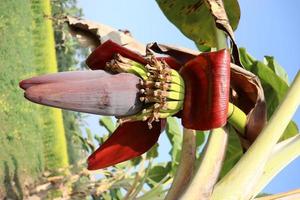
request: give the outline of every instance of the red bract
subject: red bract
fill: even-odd
[[[189,61],[181,68],[179,63],[174,58],[168,57],[161,57],[157,60],[163,60],[172,68],[177,70],[181,69],[180,72],[186,84],[186,88],[184,104],[182,112],[183,124],[186,128],[201,130],[207,130],[223,126],[226,122],[229,96],[230,53],[226,50],[216,52],[201,54],[195,58]],[[109,166],[135,157],[142,154],[149,149],[155,144],[162,129],[161,127],[163,124],[155,122],[153,129],[148,130],[147,122],[140,121],[122,124],[104,144],[89,157],[88,161],[89,169],[97,169]],[[147,61],[142,56],[123,47],[111,41],[107,41],[96,49],[88,58],[86,63],[92,69],[105,69],[106,63],[113,59],[115,54],[119,54],[136,62],[146,65]]]
[[[89,56],[86,61],[86,64],[93,70],[99,70],[97,69],[105,70],[106,63],[111,60],[112,60],[115,54],[119,54],[123,56],[141,64],[145,65],[148,63],[147,62],[144,57],[141,56],[141,55],[130,50],[117,44],[110,40],[108,40],[93,51]],[[179,62],[177,62],[174,58],[170,57],[157,57],[158,60],[162,60],[166,62],[169,66],[176,70],[179,70],[181,66]]]
[[[230,62],[230,53],[226,50],[220,50],[222,51],[201,54],[195,58],[187,62],[182,68],[180,72],[185,82],[186,88],[184,105],[182,115],[183,125],[187,128],[201,130],[206,130],[220,127],[226,124],[229,98]]]
[[[104,70],[105,70],[106,62],[107,62],[113,59],[113,58],[116,53],[120,54],[125,57],[140,63],[144,65],[147,64],[146,60],[141,56],[138,54],[127,49],[126,48],[119,45],[110,40],[109,40],[104,43],[95,49],[89,56],[86,61],[86,64],[93,70],[99,69]]]
[[[133,158],[139,156],[150,149],[157,141],[160,134],[164,129],[165,125],[165,121],[164,119],[159,122],[153,122],[153,126],[151,130],[146,123],[142,121],[128,122],[121,125],[116,130],[103,145],[100,146],[93,154],[89,156],[88,161],[88,169],[93,170],[107,167]]]

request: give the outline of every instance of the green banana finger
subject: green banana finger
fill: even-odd
[[[173,77],[174,79],[177,83],[177,79],[179,79],[179,81],[180,85],[184,87],[184,81],[181,76],[176,70],[172,69],[171,68],[171,73],[172,83],[173,81]]]
[[[164,107],[163,106],[162,112],[168,112],[174,110],[179,110],[181,109],[183,105],[183,101],[167,101]]]
[[[168,91],[167,98],[169,99],[176,100],[180,101],[184,99],[184,93],[181,93],[172,91]]]
[[[145,80],[149,77],[147,77],[147,72],[145,68],[141,65],[137,63],[134,63],[131,68],[130,67],[127,71],[128,73],[132,73],[140,77],[144,80]]]
[[[137,62],[132,61],[131,65],[132,63],[132,66],[134,66],[141,69],[147,73],[148,71],[145,67],[145,66]]]
[[[159,118],[166,118],[171,116],[177,113],[178,111],[177,109],[176,111],[168,112],[159,112]]]
[[[183,87],[180,85],[171,83],[169,89],[167,90],[172,91],[173,91],[181,93],[185,93],[185,91],[184,87]]]
[[[170,70],[171,72],[171,76],[176,76],[180,77],[180,75],[176,70],[172,69]]]

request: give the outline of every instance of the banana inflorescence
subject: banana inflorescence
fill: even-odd
[[[119,73],[123,72],[132,73],[140,77],[141,78],[140,85],[140,101],[144,102],[144,109],[138,114],[120,119],[121,124],[123,122],[141,120],[145,121],[148,120],[148,124],[150,129],[153,121],[157,121],[161,118],[166,118],[175,114],[181,110],[183,106],[184,97],[185,91],[185,87],[184,82],[182,78],[178,72],[172,69],[168,66],[166,62],[157,60],[152,54],[146,58],[148,62],[145,66],[139,63],[133,61],[120,55],[121,54],[116,54],[115,56],[106,66],[108,70],[114,73]]]

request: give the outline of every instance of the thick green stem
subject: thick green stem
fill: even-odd
[[[291,191],[278,194],[267,196],[259,198],[255,198],[255,200],[295,200],[300,199],[300,189],[296,189]]]
[[[245,133],[245,129],[247,124],[247,117],[245,113],[237,107],[231,103],[229,103],[228,110],[228,121],[240,134],[244,134]]]
[[[211,133],[207,144],[205,150],[201,164],[200,164],[192,181],[186,191],[180,199],[183,200],[188,200],[209,199],[210,195],[219,175],[222,166],[222,162],[225,156],[227,142],[228,136],[223,128],[217,128],[219,129],[214,129]]]
[[[264,169],[264,172],[260,178],[254,189],[252,193],[253,196],[256,196],[272,179],[274,177],[285,167],[291,162],[295,159],[300,156],[300,134],[297,134],[297,135],[289,139],[283,141],[276,145],[269,159],[268,160]]]
[[[194,171],[194,166],[196,155],[196,132],[195,130],[187,129],[184,128],[183,133],[183,138],[181,155],[180,162],[175,175],[173,182],[165,199],[166,200],[174,200],[178,199],[178,198],[186,188],[188,185],[193,175]]]
[[[216,48],[219,50],[222,49],[227,48],[227,42],[225,33],[221,30],[216,27],[215,28],[215,35],[217,46]]]
[[[300,74],[299,71],[287,94],[285,98],[273,115],[268,123],[261,133],[246,153],[240,160],[229,172],[215,187],[213,192],[212,199],[217,200],[221,200],[226,199],[226,200],[249,199],[253,197],[251,193],[253,190],[263,172],[266,163],[273,149],[277,142],[280,138],[286,127],[299,106],[300,100]]]

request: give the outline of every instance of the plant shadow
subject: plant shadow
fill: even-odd
[[[4,178],[3,183],[5,191],[5,195],[6,195],[5,199],[8,199],[19,200],[23,199],[23,192],[21,183],[19,177],[19,168],[18,163],[14,156],[11,156],[13,165],[14,166],[14,170],[12,173],[7,161],[5,161],[3,162],[4,168]]]

